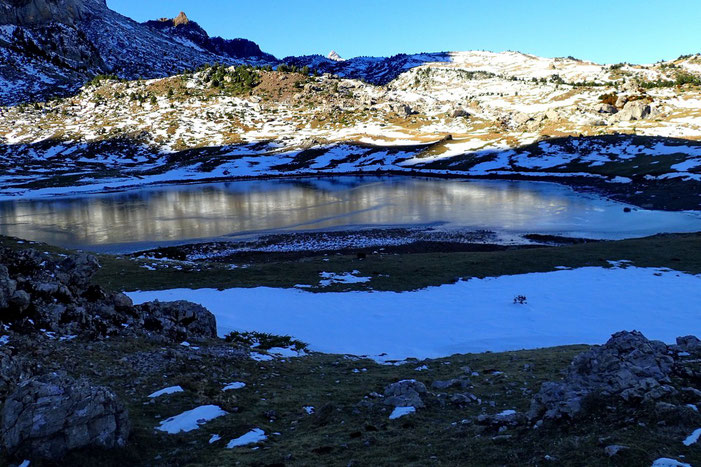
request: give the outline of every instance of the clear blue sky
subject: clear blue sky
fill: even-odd
[[[385,56],[403,52],[407,53],[462,50],[517,50],[547,57],[572,56],[604,63],[622,62],[645,63],[674,58],[682,54],[701,52],[701,0],[465,0],[245,0],[107,0],[111,8],[138,21],[163,17],[174,17],[182,10],[211,34],[229,38],[243,37],[257,42],[263,50],[279,57],[319,53],[326,55],[332,48],[344,57],[367,55]]]

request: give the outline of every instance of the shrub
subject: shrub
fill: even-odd
[[[616,106],[615,105],[618,99],[618,97],[617,93],[614,92],[605,94],[599,96],[599,99],[602,103]]]
[[[226,342],[242,345],[248,347],[255,345],[257,349],[264,350],[268,350],[275,347],[287,348],[291,348],[297,351],[307,350],[308,344],[295,339],[289,336],[280,336],[266,333],[254,332],[243,332],[233,331],[225,337]]]

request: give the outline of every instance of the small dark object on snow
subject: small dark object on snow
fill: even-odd
[[[632,212],[631,208],[627,207],[624,207],[623,210],[625,213],[629,213]]]
[[[527,297],[523,295],[519,295],[514,298],[514,304],[520,304],[522,305],[527,304]]]

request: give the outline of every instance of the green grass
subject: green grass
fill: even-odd
[[[647,238],[552,247],[545,247],[484,252],[448,252],[385,254],[368,254],[365,259],[358,259],[355,254],[325,255],[297,258],[271,253],[257,259],[246,256],[246,267],[230,268],[229,264],[202,262],[194,265],[177,261],[161,262],[109,255],[98,255],[102,268],[95,277],[95,282],[110,290],[123,291],[187,288],[281,287],[288,288],[300,284],[312,286],[311,291],[375,290],[382,291],[405,291],[451,283],[464,279],[554,271],[559,266],[572,267],[610,267],[609,260],[629,260],[637,267],[664,267],[693,274],[701,274],[701,233],[659,235]],[[361,276],[373,278],[367,283],[333,285],[318,289],[320,272],[344,273],[358,269]],[[18,244],[16,239],[0,236],[0,245],[15,248],[34,247],[46,252],[69,253],[63,249],[41,244]],[[152,264],[160,265],[155,272],[142,266]]]
[[[284,255],[269,254],[265,261],[251,262],[244,268],[230,269],[227,264],[203,263],[193,267],[183,263],[183,271],[170,268],[154,271],[145,270],[142,265],[150,262],[104,255],[100,257],[103,267],[96,277],[98,283],[111,290],[161,290],[171,288],[222,288],[267,286],[272,287],[294,287],[297,283],[318,287],[321,272],[341,273],[358,270],[361,276],[373,278],[367,283],[328,286],[322,291],[363,290],[405,291],[450,283],[463,279],[553,271],[557,266],[576,267],[610,267],[608,260],[630,260],[637,267],[664,267],[694,274],[701,274],[701,233],[691,234],[661,235],[639,239],[549,247],[483,252],[412,253],[396,254],[368,254],[367,258],[359,260],[355,254],[319,256],[288,260]]]
[[[352,461],[354,465],[542,465],[546,455],[559,459],[555,465],[649,465],[656,457],[686,455],[685,461],[695,464],[701,461],[701,447],[684,447],[680,442],[700,422],[699,417],[659,426],[650,407],[640,407],[631,418],[631,411],[611,411],[603,406],[575,422],[548,424],[537,430],[523,425],[501,432],[462,420],[473,420],[481,413],[493,414],[508,409],[526,412],[531,396],[545,380],[553,380],[585,346],[572,346],[528,351],[460,355],[393,366],[337,355],[314,354],[285,361],[258,362],[245,358],[225,358],[208,355],[205,346],[191,358],[192,351],[136,340],[86,344],[76,341],[56,345],[44,358],[47,369],[63,368],[72,374],[87,374],[95,383],[110,386],[128,403],[134,430],[127,448],[109,451],[90,449],[72,453],[62,465],[101,465],[105,467],[128,465],[315,465],[346,466]],[[387,384],[412,377],[429,385],[433,381],[458,377],[474,371],[480,375],[470,377],[473,387],[468,390],[483,401],[462,406],[441,402],[441,396],[425,397],[426,406],[415,414],[390,422],[389,408],[367,397],[372,391],[381,393]],[[153,430],[163,419],[204,404],[217,404],[230,414],[187,434],[168,435]],[[227,442],[254,428],[262,428],[270,438],[256,449],[251,446],[227,450]],[[175,384],[183,386],[185,392],[147,402],[148,393]],[[602,450],[608,444],[622,444],[632,448],[619,458],[609,459]],[[224,392],[220,388],[234,380],[247,383],[244,389]],[[164,367],[133,363],[157,360],[165,355]],[[223,440],[211,445],[207,442],[213,433],[221,436]],[[308,416],[303,407],[314,406],[316,413]],[[440,392],[451,394],[466,391],[457,389]],[[429,370],[415,370],[424,363]]]

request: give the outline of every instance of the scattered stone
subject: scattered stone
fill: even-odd
[[[605,454],[609,457],[613,457],[617,455],[619,453],[628,449],[629,449],[629,447],[620,445],[609,445],[604,448],[604,450]]]
[[[501,426],[515,426],[525,422],[526,418],[523,414],[519,413],[514,410],[506,410],[496,414],[491,415],[487,414],[482,414],[477,417],[477,423],[482,425]]]
[[[472,403],[479,403],[480,399],[473,394],[469,393],[457,393],[459,394],[454,394],[450,396],[450,402],[456,405],[460,406]]]
[[[619,110],[614,106],[610,104],[601,103],[594,107],[594,111],[598,113],[607,114],[616,114]]]
[[[11,455],[58,460],[71,450],[91,446],[111,448],[124,446],[129,435],[130,427],[127,410],[118,400],[115,394],[107,388],[92,385],[86,380],[76,380],[63,374],[54,373],[29,379],[20,384],[14,392],[9,395],[3,406],[0,421],[0,428],[4,448]]]
[[[462,389],[466,389],[471,387],[471,383],[470,378],[464,377],[441,381],[440,380],[434,381],[431,385],[431,389],[443,390],[455,387],[459,387]]]

